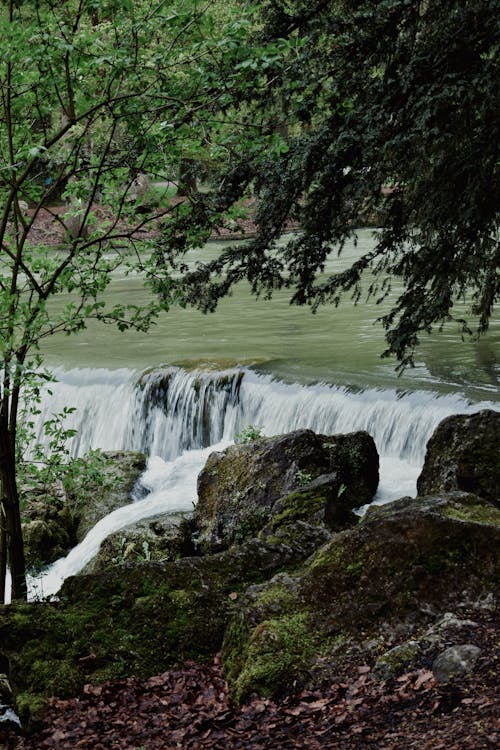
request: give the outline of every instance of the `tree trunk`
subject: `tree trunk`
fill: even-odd
[[[177,195],[181,196],[192,195],[196,194],[197,190],[197,179],[196,181],[197,163],[195,160],[182,157],[180,161],[179,168]]]
[[[0,483],[0,604],[5,601],[6,570],[7,566],[6,532],[4,508],[2,499],[2,486]]]
[[[12,600],[22,600],[26,601],[27,597],[26,570],[25,566],[24,547],[22,533],[19,503],[11,505],[10,502],[6,508],[6,533],[7,547],[12,583],[12,592],[11,596]]]
[[[12,447],[8,429],[5,424],[0,424],[0,481],[3,491],[3,506],[5,514],[5,544],[8,562],[10,566],[12,585],[12,600],[20,599],[27,600],[26,574],[23,539],[22,533],[19,500],[16,478],[15,457]]]

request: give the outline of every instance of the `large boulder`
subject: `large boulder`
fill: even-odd
[[[424,624],[441,612],[466,605],[498,589],[500,563],[500,511],[485,500],[473,495],[459,492],[413,499],[406,498],[370,511],[358,526],[336,534],[308,560],[296,575],[280,575],[261,585],[250,586],[227,630],[223,648],[225,670],[234,698],[241,702],[253,694],[270,695],[279,693],[292,684],[315,684],[325,679],[334,680],[342,667],[343,660],[354,648],[362,650],[362,644],[386,642],[388,633],[405,633],[409,636],[418,624]],[[371,659],[365,652],[358,664]]]
[[[115,451],[98,454],[90,459],[75,459],[79,462],[78,470],[66,485],[60,482],[49,487],[41,483],[22,487],[23,513],[23,531],[28,569],[35,570],[67,554],[70,549],[81,541],[91,528],[102,518],[112,511],[129,503],[132,489],[145,467],[147,457],[142,453],[127,451]]]
[[[417,488],[420,495],[461,490],[474,493],[489,500],[500,507],[500,412],[485,410],[471,415],[454,415],[447,418],[440,423],[428,443],[423,470],[417,481]]]
[[[319,476],[328,475],[330,515],[334,503],[339,501],[345,510],[358,507],[370,501],[377,489],[379,460],[373,439],[365,432],[329,436],[316,434],[310,430],[301,430],[284,435],[257,439],[248,444],[234,445],[222,452],[211,454],[198,479],[198,502],[195,508],[194,518],[199,537],[198,544],[203,552],[222,550],[253,536],[261,530],[275,514],[282,512],[282,498],[306,487]]]

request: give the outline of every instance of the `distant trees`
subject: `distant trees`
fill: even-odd
[[[226,210],[251,193],[257,197],[258,237],[187,273],[174,287],[186,301],[210,312],[235,283],[246,278],[255,293],[271,294],[275,288],[290,287],[292,303],[318,306],[327,302],[338,304],[345,292],[360,300],[362,279],[369,270],[366,292],[381,301],[389,295],[393,276],[403,280],[404,290],[381,318],[387,337],[386,355],[396,355],[402,368],[411,363],[421,335],[453,317],[453,301],[466,296],[470,304],[471,320],[458,320],[465,333],[486,331],[500,290],[498,211],[500,204],[498,145],[500,141],[499,51],[500,7],[498,0],[286,0],[265,0],[257,5],[261,18],[245,59],[233,75],[238,76],[227,106],[239,111],[241,146],[238,155],[233,152],[220,176],[218,191],[193,207],[196,223],[217,225]],[[374,247],[346,269],[325,277],[323,273],[326,257],[341,250],[348,237],[353,237],[360,216],[376,216],[380,227]],[[302,232],[277,249],[275,242],[290,219],[299,222]],[[171,247],[172,227],[165,234],[164,247]],[[190,217],[183,216],[184,227],[189,227]],[[289,131],[278,125],[285,120]]]

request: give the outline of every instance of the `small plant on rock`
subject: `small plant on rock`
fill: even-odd
[[[313,479],[312,474],[301,469],[298,469],[295,474],[295,478],[299,486],[303,487],[310,483]]]
[[[247,444],[252,442],[262,437],[263,428],[252,425],[249,425],[236,434],[235,441],[238,444]]]

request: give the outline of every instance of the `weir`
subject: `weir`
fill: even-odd
[[[251,424],[262,429],[263,434],[272,435],[306,427],[325,434],[365,430],[374,437],[380,456],[380,484],[375,503],[415,493],[415,483],[424,458],[426,443],[438,423],[450,414],[474,412],[482,408],[499,408],[490,402],[470,403],[459,395],[440,396],[424,391],[402,392],[378,389],[357,390],[325,384],[308,385],[288,384],[250,369],[238,368],[222,371],[189,371],[174,367],[163,367],[141,374],[128,370],[82,369],[56,372],[57,381],[43,394],[37,428],[39,439],[43,440],[43,422],[70,404],[77,409],[66,419],[66,427],[79,431],[67,444],[73,456],[82,455],[90,449],[144,451],[148,456],[148,464],[135,500],[99,521],[82,542],[38,577],[29,581],[31,598],[55,595],[65,577],[78,573],[96,554],[102,541],[110,534],[141,519],[170,512],[191,511],[196,498],[196,479],[211,451],[223,449],[233,441],[240,430]]]
[[[476,411],[481,408],[497,408],[491,402],[471,403],[459,395],[439,395],[426,391],[401,392],[379,389],[357,390],[325,384],[307,385],[289,384],[246,368],[217,371],[189,371],[174,367],[157,368],[141,375],[129,370],[84,369],[54,372],[57,379],[43,395],[36,426],[38,440],[44,442],[43,423],[69,405],[77,409],[65,422],[66,427],[78,430],[68,444],[72,456],[82,455],[91,449],[114,450],[136,450],[171,461],[184,451],[208,447],[222,440],[233,441],[240,430],[251,424],[262,429],[263,434],[274,435],[305,427],[326,434],[365,430],[373,436],[380,454],[420,465],[423,461],[426,442],[439,422],[450,414]]]

